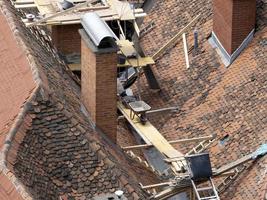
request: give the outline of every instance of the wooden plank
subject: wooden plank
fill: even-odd
[[[177,41],[182,35],[184,33],[189,29],[190,29],[193,24],[200,18],[200,15],[199,15],[196,17],[188,24],[181,30],[172,38],[162,47],[151,57],[154,59],[158,58],[163,52],[171,46],[176,44]]]
[[[213,135],[208,135],[210,136],[206,136],[194,138],[190,138],[175,140],[167,141],[171,144],[183,143],[198,142],[204,140],[213,138]],[[144,148],[152,147],[154,145],[150,144],[151,145],[147,144],[144,144],[140,145],[136,145],[124,147],[121,148],[125,150],[130,150]],[[177,160],[166,159],[164,159],[169,161],[172,162]],[[180,161],[181,159],[181,158],[179,159]],[[176,159],[178,160],[178,158]]]
[[[22,9],[31,8],[35,8],[38,6],[35,4],[15,4],[15,6],[13,6],[17,9]]]
[[[170,144],[153,125],[148,121],[145,125],[141,124],[139,119],[136,115],[133,120],[130,117],[130,110],[123,106],[121,102],[118,102],[117,105],[118,108],[135,130],[143,139],[147,144],[152,144],[157,150],[168,158],[183,156],[183,154],[178,151],[173,147]],[[180,171],[182,167],[175,162],[172,163],[171,163],[173,167],[176,171]]]
[[[68,64],[69,68],[73,71],[80,71],[81,69],[81,64]]]
[[[14,4],[34,4],[34,1],[32,0],[18,0],[14,1]]]
[[[52,23],[56,21],[61,22],[70,21],[74,21],[79,20],[83,17],[86,12],[77,12],[73,13],[69,13],[58,16],[55,17],[46,21],[48,23]],[[103,9],[94,11],[102,18],[102,19],[106,17],[111,17],[116,16],[116,13],[110,11],[113,11],[110,9],[105,8]]]
[[[128,67],[130,66],[135,67],[139,68],[137,67],[144,67],[148,65],[154,64],[155,63],[153,59],[150,57],[139,57],[138,59],[136,58],[131,58],[126,60],[125,64],[119,64],[116,66],[121,67]]]
[[[86,6],[90,3],[97,2],[97,0],[89,0],[84,3],[82,3],[71,8],[64,10],[60,12],[55,13],[47,17],[41,19],[32,23],[28,24],[28,27],[34,26],[42,23],[47,21],[48,20],[64,14],[66,14],[75,10],[84,6]]]
[[[55,7],[54,5],[54,1],[50,0],[34,0],[34,2],[36,5],[38,9],[41,14],[42,15],[47,16],[48,14],[52,14],[58,12],[56,11],[60,9],[56,7],[58,6]]]
[[[188,53],[188,47],[186,38],[186,34],[184,32],[182,35],[183,38],[184,50],[186,65],[187,70],[189,67],[190,67]]]
[[[159,187],[165,186],[169,186],[173,183],[169,181],[170,182],[157,183],[159,184],[146,185],[144,186],[140,184],[142,189],[149,189]]]
[[[118,46],[122,52],[126,57],[131,56],[134,54],[137,54],[136,50],[135,50],[133,42],[131,42],[128,40],[119,40],[116,42]]]
[[[250,160],[252,160],[252,158],[254,154],[253,153],[248,155],[247,155],[239,159],[238,159],[235,161],[225,165],[217,169],[215,174],[213,175],[217,175],[216,176],[221,174],[238,166],[239,165],[240,165]]]
[[[118,15],[120,20],[134,20],[135,18],[133,11],[130,6],[129,2],[127,1],[110,0],[107,0],[108,3],[111,7]]]
[[[92,7],[82,8],[78,9],[79,12],[90,11],[95,11],[99,10],[108,9],[111,7],[109,6],[96,6]]]
[[[168,199],[168,198],[180,193],[185,192],[189,189],[187,188],[192,186],[190,182],[188,182],[187,185],[186,185],[182,187],[167,187],[163,190],[153,196],[153,199],[158,200],[164,200]]]
[[[136,33],[139,38],[140,35],[140,30],[137,23],[136,24],[136,20],[134,20],[134,28]]]

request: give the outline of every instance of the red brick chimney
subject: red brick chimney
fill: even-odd
[[[85,29],[79,30],[81,37],[81,95],[83,103],[90,114],[92,119],[96,126],[98,128],[104,132],[114,143],[116,143],[117,121],[117,51],[117,47],[114,41],[110,36],[102,38],[102,33],[105,34],[105,30],[97,25],[98,21],[94,21],[94,16],[90,15],[89,19],[93,22],[92,26],[85,24]],[[92,35],[88,35],[88,26],[91,31]],[[93,40],[98,37],[98,41]],[[88,18],[85,20],[87,24]],[[106,23],[102,21],[101,23]]]
[[[236,58],[251,40],[253,37],[255,25],[256,5],[256,0],[213,0],[213,11],[214,15],[213,20],[213,31],[212,36],[215,42],[222,52],[223,54],[229,62],[229,65]]]
[[[51,28],[51,35],[53,43],[56,47],[58,51],[64,55],[74,54],[78,54],[79,55],[81,51],[81,38],[79,34],[78,30],[82,28],[83,27],[79,24],[73,24],[69,25],[53,25]]]

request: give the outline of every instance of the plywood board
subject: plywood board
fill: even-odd
[[[120,20],[134,20],[135,18],[135,17],[128,1],[109,0],[107,0],[108,3],[111,7],[118,15]]]
[[[126,64],[118,64],[118,67],[130,67],[128,66],[137,67],[146,67],[144,66],[155,64],[154,59],[153,61],[152,57],[139,57],[138,59],[136,58],[127,59],[125,63]]]

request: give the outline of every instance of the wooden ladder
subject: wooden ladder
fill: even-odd
[[[201,142],[196,146],[191,149],[186,155],[197,154],[202,152],[210,146],[215,140],[215,138],[214,139],[206,140],[205,140]]]

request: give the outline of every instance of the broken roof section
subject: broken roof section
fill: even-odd
[[[58,56],[44,32],[37,28],[27,28],[20,20],[20,15],[8,1],[3,1],[1,5],[1,15],[3,19],[1,26],[12,32],[6,36],[20,52],[28,52],[24,54],[19,54],[20,58],[24,58],[32,76],[23,76],[23,81],[31,80],[36,76],[39,87],[33,91],[33,95],[22,104],[23,111],[16,110],[18,116],[9,131],[1,132],[1,137],[6,138],[5,147],[0,149],[4,151],[4,160],[6,165],[24,185],[28,192],[36,199],[46,199],[57,200],[61,197],[67,197],[71,199],[91,199],[97,195],[112,193],[119,189],[124,190],[124,195],[130,199],[148,199],[148,194],[141,189],[137,183],[141,182],[145,184],[157,182],[157,177],[147,168],[137,163],[124,154],[120,149],[112,144],[100,133],[96,133],[93,129],[80,100],[80,87],[72,80],[72,75],[64,63]],[[7,58],[0,65],[1,69],[12,61]],[[11,65],[8,70],[15,70],[16,65]],[[7,44],[4,49],[10,51],[11,46]],[[5,90],[9,89],[6,84]],[[9,101],[14,100],[9,97]]]
[[[148,12],[140,31],[150,27],[141,37],[141,43],[146,55],[153,55],[194,18],[199,14],[202,15],[196,27],[199,33],[199,50],[195,53],[193,49],[193,35],[194,27],[189,30],[187,35],[189,50],[190,68],[186,70],[186,65],[184,57],[182,38],[167,50],[157,59],[155,64],[152,68],[161,86],[161,92],[157,94],[148,91],[145,76],[141,80],[141,97],[152,107],[157,108],[171,106],[178,106],[180,111],[175,114],[164,114],[160,116],[149,118],[153,123],[166,138],[170,140],[197,137],[217,133],[218,137],[207,149],[210,153],[213,167],[220,167],[253,151],[266,141],[267,137],[266,130],[266,111],[267,94],[266,89],[267,65],[266,54],[267,28],[266,24],[267,14],[267,5],[265,0],[257,0],[257,17],[256,32],[252,41],[230,67],[226,69],[215,49],[209,44],[208,39],[212,30],[212,1],[192,1],[188,4],[180,1],[171,0],[166,3],[155,1],[153,8]],[[266,176],[262,176],[265,172],[266,157],[260,159],[257,163],[250,162],[240,166],[239,171],[235,173],[235,178],[228,176],[224,179],[217,179],[216,184],[221,194],[221,199],[264,199],[266,192]],[[195,146],[189,145],[176,144],[175,147],[185,153],[189,152]],[[164,18],[166,23],[161,23]],[[225,185],[226,181],[230,183]]]
[[[102,19],[106,21],[115,20],[134,20],[139,17],[144,17],[143,9],[139,8],[136,9],[131,6],[128,1],[110,0],[100,1],[102,0],[95,0],[85,1],[83,0],[71,1],[75,6],[64,10],[62,6],[62,1],[58,0],[42,0],[28,1],[21,0],[13,2],[16,8],[25,9],[33,7],[37,8],[41,15],[34,19],[33,23],[27,19],[23,19],[27,26],[36,25],[54,25],[75,24],[79,24],[82,17],[85,13],[92,11],[97,13]]]

